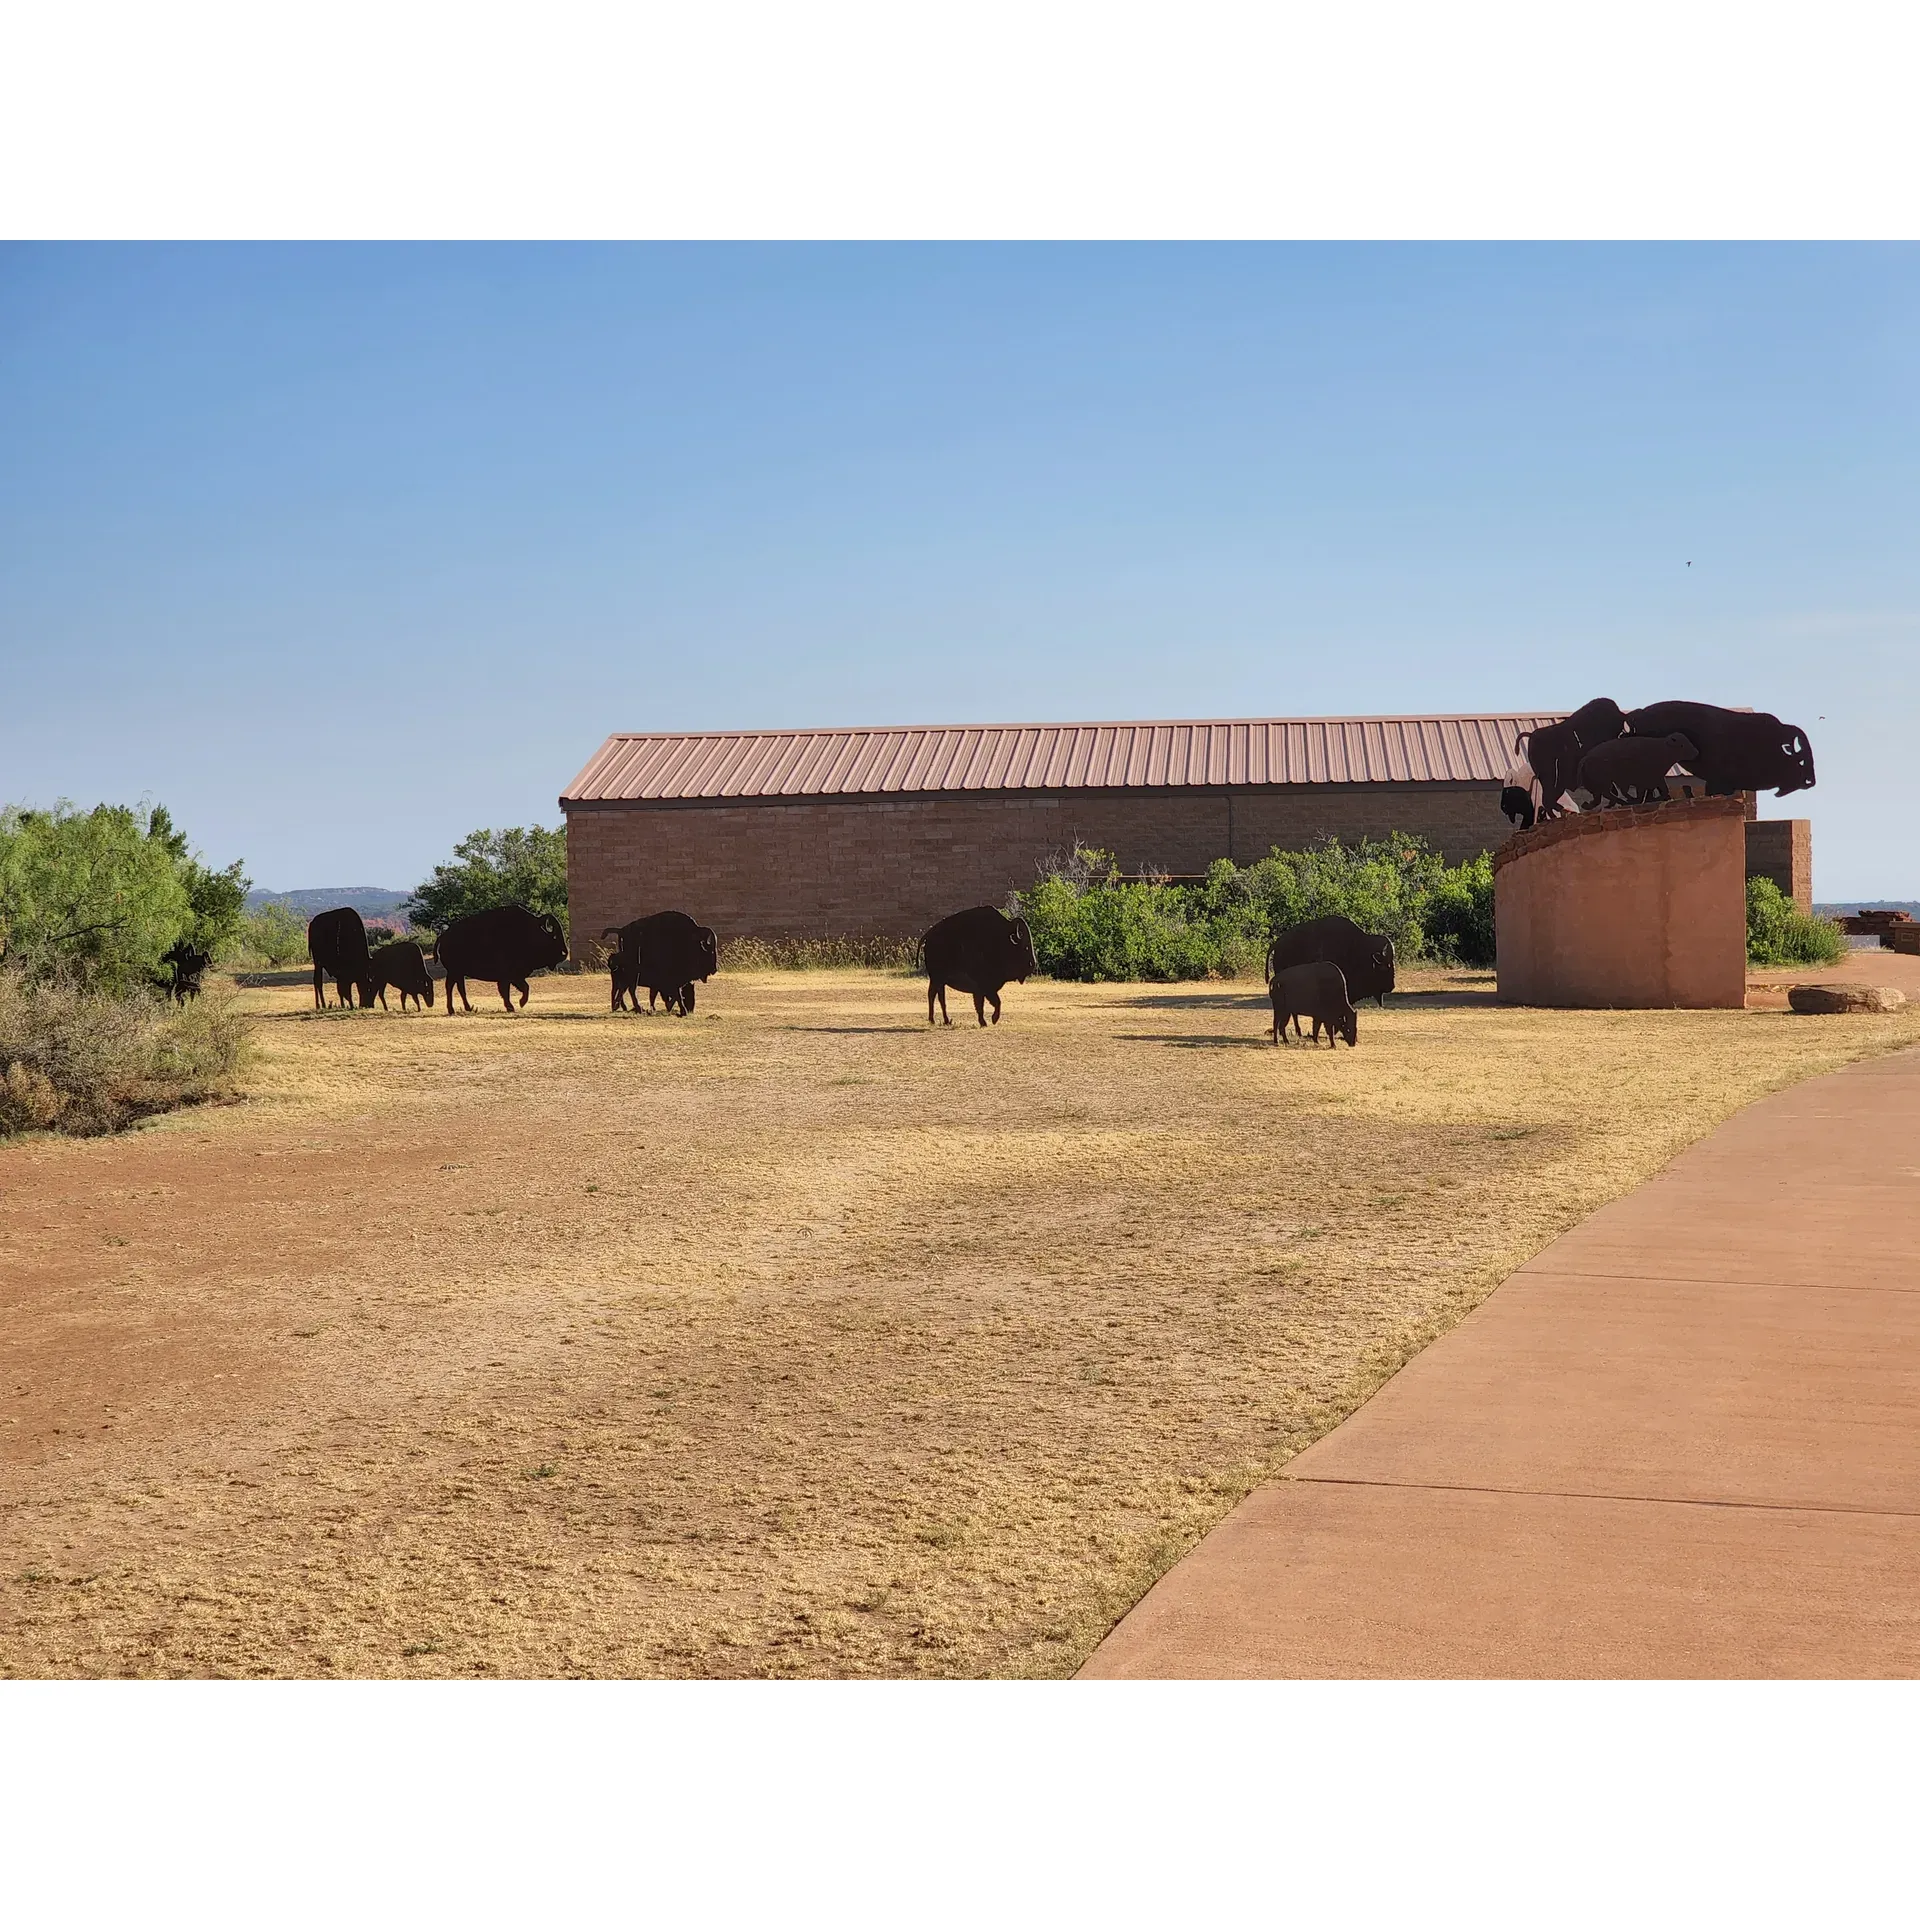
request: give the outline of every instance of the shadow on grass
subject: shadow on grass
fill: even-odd
[[[1258,1047],[1271,1050],[1273,1043],[1268,1036],[1174,1035],[1144,1034],[1116,1034],[1114,1038],[1119,1041],[1146,1043],[1185,1049]]]
[[[1265,1011],[1271,1004],[1266,993],[1244,994],[1214,993],[1165,997],[1134,997],[1098,1003],[1104,1007],[1125,1010],[1175,1012],[1186,1009],[1222,1011]],[[1438,988],[1390,993],[1383,1009],[1369,999],[1359,1003],[1358,1011],[1368,1013],[1420,1010],[1456,1006],[1495,1009],[1502,1005],[1493,994],[1469,988]]]
[[[1132,997],[1099,1002],[1100,1007],[1133,1010],[1176,1010],[1190,1008],[1224,1010],[1250,1010],[1267,1007],[1270,1003],[1267,993],[1263,991],[1236,993],[1217,992],[1180,994],[1176,999],[1165,995]]]
[[[605,1011],[571,1010],[518,1010],[510,1014],[496,1005],[484,1008],[476,1006],[469,1012],[457,1009],[450,1017],[443,1008],[417,1009],[343,1008],[331,1005],[322,1010],[309,1007],[266,1014],[268,1018],[299,1020],[338,1020],[349,1018],[378,1023],[403,1019],[416,1024],[422,1021],[467,1021],[484,1017],[521,1023],[562,1022],[610,1022],[620,1017]]]
[[[817,1026],[782,1023],[778,1030],[799,1033],[856,1035],[911,1034],[924,1030],[918,1025],[868,1026],[833,1025]]]

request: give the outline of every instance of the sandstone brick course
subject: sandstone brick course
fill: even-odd
[[[678,907],[727,937],[913,936],[950,911],[984,901],[1001,904],[1011,890],[1032,884],[1040,861],[1079,842],[1111,850],[1124,868],[1198,874],[1215,858],[1255,859],[1273,847],[1300,850],[1330,834],[1349,841],[1398,829],[1421,835],[1452,861],[1499,845],[1508,832],[1495,787],[1474,783],[1429,782],[1225,791],[1025,793],[738,803],[567,802],[570,909],[577,958],[588,958],[601,929],[661,908]]]

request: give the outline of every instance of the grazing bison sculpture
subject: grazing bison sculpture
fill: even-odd
[[[349,986],[357,992],[360,1007],[371,1007],[375,995],[365,924],[357,910],[345,906],[318,913],[308,924],[308,948],[314,964],[313,987],[316,1008],[325,1008],[324,979],[330,975],[336,982],[341,1007],[350,1006]]]
[[[1389,936],[1369,933],[1344,916],[1328,915],[1285,929],[1274,940],[1266,961],[1266,977],[1270,982],[1280,970],[1325,960],[1340,967],[1348,995],[1354,1001],[1371,998],[1384,1007],[1384,997],[1395,989],[1395,951]]]
[[[1037,968],[1030,930],[1023,917],[1010,919],[988,904],[949,915],[927,931],[921,943],[928,979],[928,1020],[933,1025],[937,1001],[941,1021],[950,1026],[945,991],[951,986],[972,996],[980,1026],[987,1025],[985,1007],[991,1003],[994,1024],[1001,1020],[1001,990],[1008,982],[1024,982]]]
[[[1311,1044],[1317,1045],[1323,1026],[1327,1031],[1330,1048],[1336,1045],[1336,1037],[1345,1039],[1350,1048],[1357,1045],[1357,1015],[1349,999],[1346,981],[1339,966],[1330,961],[1317,961],[1283,968],[1274,974],[1268,987],[1273,1011],[1273,1036],[1276,1047],[1285,1044],[1285,1029],[1289,1018],[1312,1021]]]
[[[1627,718],[1613,700],[1602,698],[1590,701],[1563,720],[1519,736],[1515,751],[1523,750],[1540,789],[1539,819],[1555,818],[1564,811],[1561,801],[1579,782],[1579,767],[1583,755],[1595,746],[1618,737],[1626,728]]]
[[[1525,831],[1535,825],[1537,814],[1535,776],[1524,750],[1527,736],[1522,735],[1516,743],[1514,759],[1505,775],[1499,807],[1516,831]]]
[[[1500,799],[1500,809],[1516,831],[1525,831],[1535,824],[1537,811],[1529,786],[1510,784],[1503,786]]]
[[[1681,733],[1645,737],[1629,733],[1590,749],[1580,761],[1579,783],[1600,805],[1643,804],[1670,798],[1668,775],[1675,765],[1691,772],[1696,750],[1693,742]]]
[[[468,915],[452,923],[437,938],[433,954],[444,970],[447,1014],[454,1014],[456,990],[463,1009],[472,1011],[465,987],[468,980],[494,983],[508,1012],[516,1010],[509,989],[517,990],[521,1007],[527,1003],[531,974],[560,964],[567,958],[567,939],[555,914],[537,915],[520,906],[504,906]]]
[[[1633,735],[1652,736],[1682,733],[1697,745],[1691,765],[1711,796],[1772,789],[1779,796],[1815,785],[1811,745],[1802,729],[1765,712],[1752,713],[1685,701],[1663,701],[1631,712],[1625,717]]]
[[[665,910],[604,931],[603,939],[613,943],[609,961],[614,1012],[630,1001],[634,1011],[639,1011],[638,988],[647,987],[649,1013],[658,997],[677,1015],[691,1014],[696,1002],[696,983],[705,983],[718,969],[717,940],[713,929],[698,924],[685,912]]]
[[[420,946],[409,940],[397,940],[372,950],[370,961],[376,996],[383,1011],[387,1006],[386,993],[390,987],[399,993],[401,1010],[405,1012],[409,998],[429,1008],[434,1005],[434,985],[426,970],[425,955]]]
[[[164,983],[166,992],[177,1002],[183,1003],[201,992],[203,976],[211,960],[209,953],[181,939],[161,959],[169,971],[169,977]]]

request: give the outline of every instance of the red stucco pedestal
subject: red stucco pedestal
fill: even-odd
[[[1745,801],[1735,795],[1562,817],[1510,837],[1494,854],[1499,998],[1516,1004],[1593,1008],[1742,1008],[1746,997]]]

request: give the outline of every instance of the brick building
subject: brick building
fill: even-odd
[[[729,936],[915,935],[944,914],[1031,885],[1042,860],[1079,842],[1112,851],[1124,869],[1197,875],[1219,856],[1247,862],[1275,847],[1299,850],[1330,834],[1349,841],[1399,829],[1422,836],[1452,861],[1495,847],[1509,830],[1497,804],[1517,733],[1558,716],[1509,715],[977,727],[913,727],[743,733],[614,734],[559,796],[568,824],[569,889],[577,958],[587,959],[602,928],[672,905]]]

